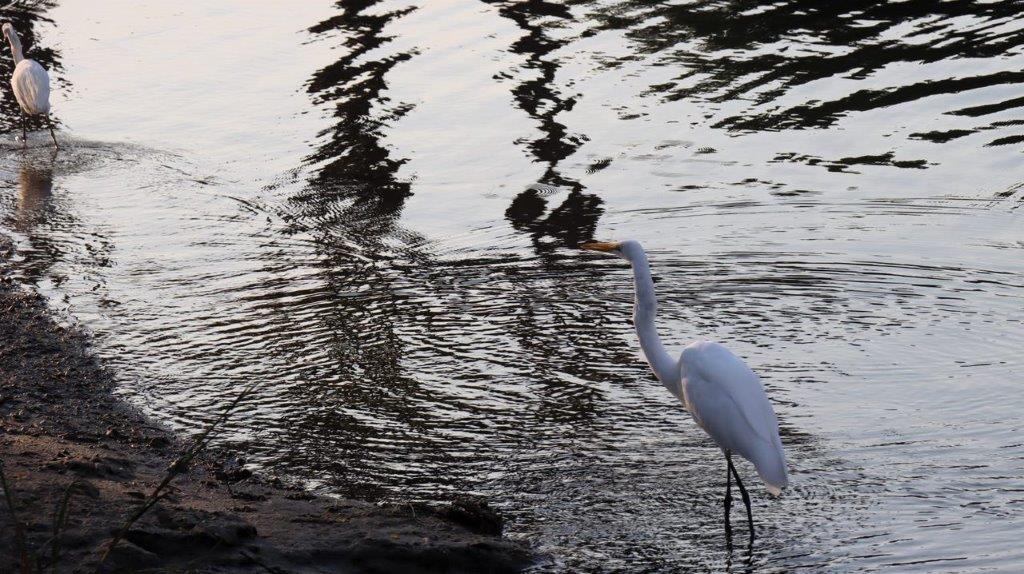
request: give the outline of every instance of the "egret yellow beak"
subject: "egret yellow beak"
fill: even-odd
[[[621,243],[613,242],[587,242],[589,243],[584,243],[579,246],[581,249],[594,251],[607,252],[613,251],[619,247]]]

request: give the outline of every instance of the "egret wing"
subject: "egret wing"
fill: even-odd
[[[35,60],[25,59],[18,64],[12,77],[12,87],[16,98],[23,111],[31,115],[45,114],[49,112],[49,99],[50,89],[48,72]]]
[[[758,377],[745,363],[720,344],[712,342],[698,342],[685,348],[681,359],[684,399],[687,407],[697,422],[716,442],[721,448],[737,453],[753,463],[771,491],[776,494],[787,482],[784,453],[779,435],[777,418]]]

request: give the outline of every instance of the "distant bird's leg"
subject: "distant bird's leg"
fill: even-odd
[[[732,466],[731,461],[731,454],[729,451],[725,451],[727,462],[727,488],[724,501],[724,515],[727,540],[731,547],[731,534],[730,511],[732,502],[731,487],[731,483],[732,475],[730,474]]]
[[[21,117],[21,124],[23,135],[23,148],[27,147],[27,135],[26,116],[24,112],[22,112]]]
[[[59,150],[59,146],[55,134],[52,120],[48,114],[46,117],[49,129],[55,148]]]
[[[752,519],[751,503],[747,492],[731,460],[731,456],[727,456],[728,464],[730,470],[735,478],[741,493],[741,496],[746,508],[751,543],[753,542],[754,536],[754,525]]]

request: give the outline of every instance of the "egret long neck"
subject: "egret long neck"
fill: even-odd
[[[657,311],[657,302],[649,264],[645,254],[640,254],[631,261],[633,267],[635,292],[634,323],[642,351],[650,366],[657,377],[668,390],[677,396],[681,394],[680,383],[681,374],[677,363],[666,351],[657,332],[655,322]]]
[[[8,35],[8,39],[12,50],[15,66],[24,59],[23,52],[19,37],[15,32],[11,31]]]

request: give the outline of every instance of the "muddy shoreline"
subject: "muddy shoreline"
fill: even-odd
[[[101,571],[296,572],[517,572],[530,564],[534,556],[526,546],[500,537],[501,520],[480,500],[464,499],[447,506],[401,505],[382,507],[368,502],[321,498],[251,474],[225,453],[207,451],[174,481],[170,494],[137,522],[108,558]],[[58,572],[93,572],[105,543],[166,474],[168,467],[186,446],[183,440],[113,396],[113,376],[90,351],[86,335],[54,323],[41,296],[28,293],[8,277],[0,277],[0,456],[29,552],[48,570],[52,559],[54,514],[72,483],[67,524],[58,537]],[[21,551],[7,503],[0,504],[0,555],[1,572],[18,571]],[[0,271],[11,252],[10,244],[0,235]]]

